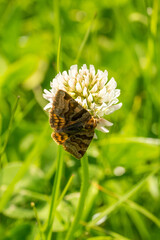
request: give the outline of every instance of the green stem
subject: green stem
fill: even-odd
[[[75,61],[76,65],[78,62],[80,57],[86,43],[89,37],[93,24],[94,21],[97,15],[96,13],[95,13],[93,18],[89,26],[87,31],[81,44],[76,58]]]
[[[66,236],[65,240],[71,240],[73,239],[73,235],[77,228],[81,218],[82,217],[85,203],[85,198],[86,200],[87,193],[89,182],[88,162],[88,158],[86,154],[81,160],[82,174],[82,181],[81,186],[80,197],[78,205],[76,212],[75,217],[69,230]]]
[[[51,201],[49,214],[48,218],[47,225],[44,231],[45,238],[46,240],[50,240],[51,239],[53,222],[56,214],[57,203],[59,195],[60,183],[62,174],[63,164],[63,152],[61,144],[60,146],[59,144],[58,149],[57,161],[55,178],[52,191]],[[58,47],[57,54],[57,74],[60,70],[60,54],[61,42],[61,38],[59,37]],[[58,1],[54,1],[56,2],[55,4],[58,4]],[[58,7],[57,9],[57,15],[58,13]],[[54,5],[56,6],[58,5]]]
[[[45,235],[47,240],[50,240],[51,238],[53,222],[55,217],[56,210],[58,197],[59,193],[60,186],[60,182],[62,174],[63,164],[63,151],[61,146],[58,146],[58,151],[57,164],[57,168],[54,183],[52,191],[52,194],[50,208],[48,220],[46,229],[45,230]]]
[[[60,57],[61,43],[61,37],[59,37],[58,45],[57,56],[57,73],[61,72],[60,71]]]
[[[33,202],[31,202],[31,207],[32,207],[35,214],[35,216],[37,223],[39,232],[40,240],[44,240],[44,236],[43,235],[41,223],[39,218],[38,215],[37,208],[36,210],[35,203]]]

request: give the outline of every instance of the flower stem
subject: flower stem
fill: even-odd
[[[73,235],[77,228],[84,210],[85,201],[87,194],[89,182],[89,178],[88,163],[88,158],[86,154],[81,160],[82,174],[82,178],[81,176],[82,181],[81,186],[80,196],[77,209],[76,212],[75,217],[69,230],[66,236],[65,240],[71,240],[73,239]]]
[[[50,240],[51,239],[52,229],[54,219],[56,211],[58,197],[60,185],[61,175],[62,177],[63,161],[63,151],[61,146],[59,144],[58,148],[58,152],[57,163],[56,173],[53,187],[52,192],[50,208],[48,220],[46,230],[45,228],[45,232],[46,240]]]

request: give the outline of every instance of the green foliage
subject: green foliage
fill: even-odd
[[[96,69],[108,70],[110,79],[112,75],[116,80],[121,91],[120,100],[123,104],[123,108],[111,115],[106,118],[114,123],[108,134],[96,132],[98,139],[93,141],[88,149],[89,171],[89,179],[90,183],[82,218],[74,234],[75,239],[87,240],[156,240],[160,239],[160,194],[159,173],[160,167],[159,112],[160,100],[159,96],[160,82],[160,66],[159,62],[160,48],[159,42],[160,36],[160,5],[158,0],[143,1],[115,0],[110,1],[102,0],[73,1],[69,0],[40,1],[36,0],[18,1],[0,0],[0,107],[0,239],[4,240],[33,239],[43,239],[43,231],[49,215],[53,183],[55,179],[57,151],[57,146],[50,137],[52,131],[49,126],[48,116],[43,109],[46,103],[42,96],[44,88],[49,88],[49,84],[58,71],[57,53],[59,37],[61,37],[60,59],[60,71],[67,70],[72,64],[93,64]],[[75,214],[78,203],[81,181],[81,173],[80,162],[65,152],[60,187],[60,193],[56,192],[56,199],[54,203],[54,221],[52,231],[52,239],[58,240],[65,239]]]

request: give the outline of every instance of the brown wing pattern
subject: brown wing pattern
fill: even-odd
[[[62,90],[59,90],[57,93],[53,102],[53,106],[51,110],[50,111],[50,124],[52,128],[56,128],[57,130],[61,129],[65,126],[70,125],[77,122],[83,122],[89,120],[91,117],[90,113],[85,109],[69,95],[69,94]]]
[[[93,130],[89,132],[85,131],[80,132],[74,135],[70,135],[67,140],[63,143],[64,149],[73,155],[77,158],[79,159],[82,158],[90,144],[93,138],[94,134],[94,129],[91,129]]]
[[[96,126],[96,124],[94,120],[88,111],[85,109],[68,94],[64,91],[62,90],[58,90],[53,102],[53,106],[51,110],[50,111],[50,124],[54,131],[52,134],[52,138],[59,144],[63,145],[64,149],[70,153],[74,156],[79,159],[84,155],[94,135],[94,130]]]

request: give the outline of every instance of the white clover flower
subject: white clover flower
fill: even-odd
[[[103,71],[99,70],[98,69],[97,74],[94,67],[92,64],[88,70],[86,64],[84,64],[79,71],[77,65],[71,66],[69,72],[65,71],[56,75],[52,82],[50,84],[51,87],[50,91],[44,89],[43,97],[50,102],[45,106],[44,110],[52,108],[52,105],[55,94],[60,89],[65,91],[87,110],[89,111],[91,115],[97,118],[97,130],[104,132],[108,132],[108,129],[105,128],[105,126],[110,126],[113,124],[101,117],[104,115],[107,115],[119,109],[122,105],[122,103],[117,103],[119,102],[118,98],[120,94],[120,90],[116,89],[117,85],[116,81],[112,77],[108,82],[108,74],[107,70]]]

